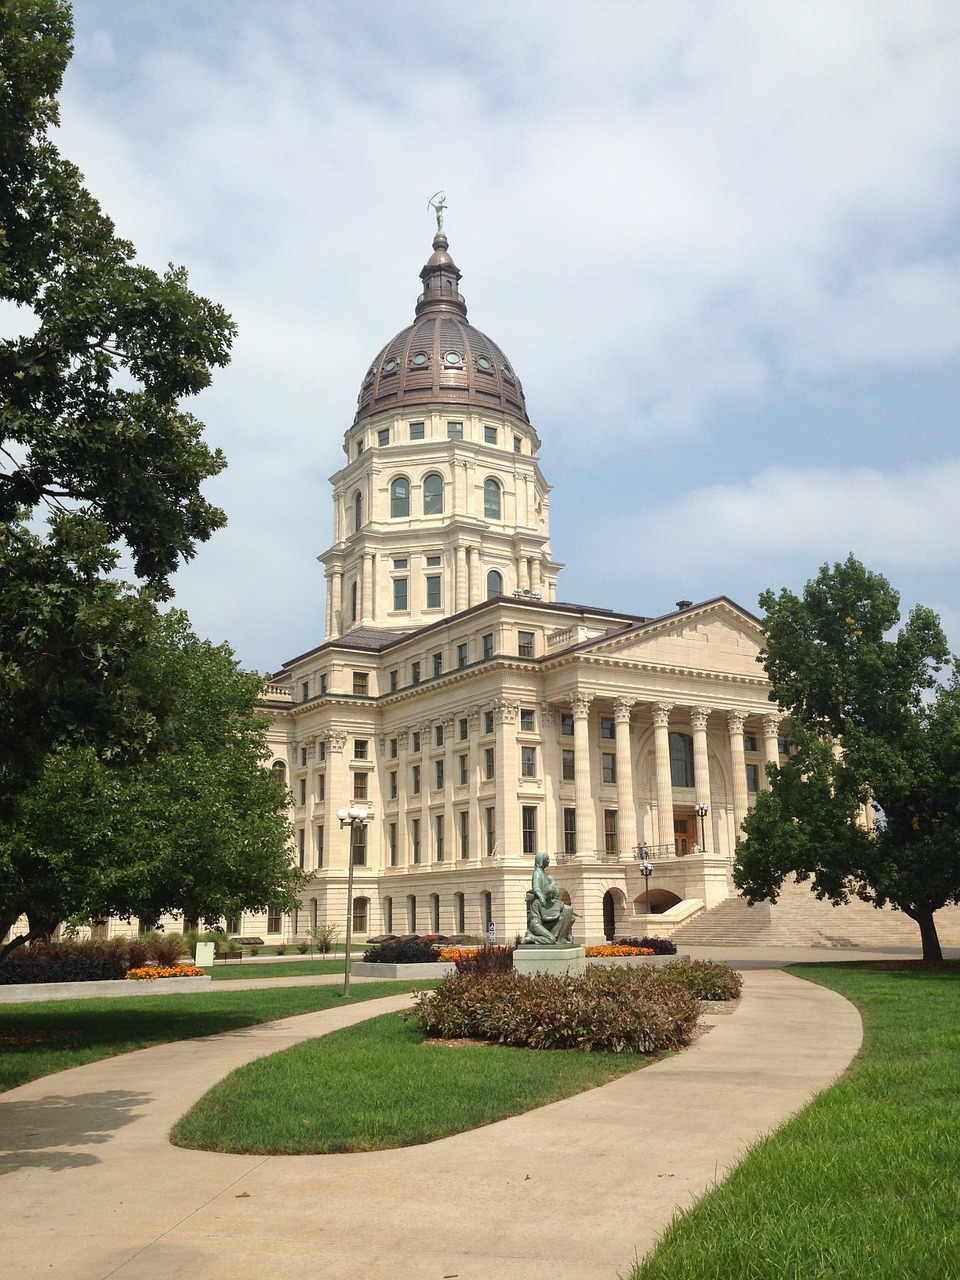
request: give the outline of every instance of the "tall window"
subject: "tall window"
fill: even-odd
[[[501,489],[499,483],[493,479],[487,479],[484,484],[484,515],[487,520],[501,520]]]
[[[601,754],[601,772],[602,782],[608,784],[615,784],[617,779],[616,768],[616,757],[614,753],[605,752]]]
[[[419,864],[421,860],[421,821],[418,817],[411,820],[411,849],[412,863]]]
[[[469,816],[467,810],[461,810],[458,816],[459,831],[460,853],[461,860],[469,858]]]
[[[536,723],[535,720],[535,710],[531,708],[521,708],[520,713],[520,730],[523,732],[535,732]]]
[[[759,764],[746,764],[746,776],[748,793],[755,794],[760,790],[760,773]]]
[[[560,717],[561,721],[561,736],[573,736],[574,732],[574,721],[572,713],[563,712]]]
[[[493,633],[487,633],[482,636],[482,655],[484,660],[488,660],[494,656],[494,637]]]
[[[299,866],[301,870],[305,868],[305,830],[302,828],[297,831],[298,857]]]
[[[440,575],[427,575],[425,579],[426,595],[425,607],[428,609],[437,609],[441,608],[441,579]]]
[[[433,654],[432,662],[433,666],[433,677],[439,677],[443,672],[443,655],[442,651]]]
[[[537,752],[536,747],[530,746],[521,746],[521,776],[526,779],[537,778]]]
[[[390,866],[395,867],[398,865],[397,822],[391,822],[388,827],[388,836],[389,858]],[[387,931],[390,932],[389,925]]]
[[[486,807],[484,811],[484,825],[486,852],[486,857],[492,857],[495,850],[495,807]]]
[[[440,931],[440,900],[438,894],[430,894],[430,915],[432,931],[437,935]]]
[[[457,662],[458,668],[464,668],[468,663],[468,643],[464,642],[457,645]]]
[[[271,765],[271,770],[280,788],[285,788],[287,774],[285,762],[278,760]]]
[[[444,784],[444,760],[437,760],[435,763],[435,786],[438,790],[443,788]]]
[[[682,788],[693,788],[695,784],[694,771],[693,740],[690,735],[675,732],[671,732],[669,736],[670,758],[672,786]]]
[[[351,620],[355,623],[358,617],[358,582],[355,578],[351,585]]]
[[[518,656],[525,658],[533,658],[535,655],[535,637],[533,632],[524,630],[518,631]]]
[[[415,795],[419,794],[421,789],[421,766],[416,764],[411,767],[411,793]]]
[[[454,909],[455,927],[458,934],[465,934],[465,898],[463,892],[458,892],[454,894]]]
[[[353,694],[359,696],[367,696],[369,692],[369,677],[368,673],[355,671],[353,674]]]
[[[443,514],[443,479],[439,474],[431,473],[424,478],[423,485],[423,513],[426,515]]]
[[[492,908],[492,894],[488,891],[484,891],[481,895],[481,905],[484,931],[487,932],[493,921]]]
[[[409,480],[405,477],[398,477],[391,483],[390,492],[391,518],[410,517],[410,487]]]
[[[354,533],[359,532],[362,526],[362,495],[358,490],[354,497]]]
[[[369,899],[360,897],[353,900],[352,917],[352,927],[355,932],[362,933],[367,933],[368,911],[368,905]]]
[[[355,801],[366,801],[368,798],[368,775],[364,772],[355,772],[354,776],[353,797]]]
[[[575,855],[577,851],[576,840],[576,809],[567,807],[563,809],[563,843],[564,853],[568,855]]]
[[[417,901],[415,895],[408,895],[407,902],[408,926],[411,933],[417,933]]]
[[[617,856],[619,852],[618,814],[616,810],[604,810],[603,816],[604,824],[604,845],[605,853],[609,856]]]
[[[573,750],[563,749],[561,753],[561,777],[563,781],[575,781],[575,754]]]
[[[411,663],[411,684],[418,685],[421,679],[421,665],[420,661],[415,661]]]
[[[324,845],[325,829],[323,824],[318,824],[316,831],[317,867],[321,869],[324,865]]]
[[[352,837],[351,848],[353,865],[358,866],[365,866],[367,859],[367,827],[361,823],[352,824]]]
[[[487,746],[484,750],[484,763],[483,767],[484,771],[484,779],[489,781],[495,777],[495,749]]]
[[[267,933],[280,933],[282,924],[281,913],[278,909],[272,907],[268,907],[267,916]]]
[[[522,806],[521,811],[522,852],[526,854],[535,854],[537,850],[537,808],[533,806]]]
[[[600,716],[600,738],[611,740],[615,739],[615,723],[613,718]]]
[[[393,900],[391,896],[386,896],[383,902],[383,911],[385,932],[392,933],[393,929]]]
[[[389,772],[389,797],[392,801],[398,798],[398,772],[394,770]]]
[[[466,753],[458,755],[458,785],[465,786],[468,784],[469,776],[469,757]]]
[[[362,760],[368,759],[369,745],[369,739],[364,739],[358,738],[354,740],[354,758]],[[358,674],[366,674],[364,673],[354,673],[356,684],[356,678]]]
[[[487,575],[487,599],[493,599],[503,594],[503,576],[498,570],[490,570]]]
[[[435,861],[444,861],[444,839],[445,835],[444,816],[441,814],[436,814],[434,821],[434,841]]]

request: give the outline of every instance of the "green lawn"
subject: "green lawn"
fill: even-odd
[[[799,967],[791,971],[838,991],[858,1005],[865,1025],[863,1050],[844,1077],[784,1127],[753,1150],[724,1183],[675,1220],[657,1249],[631,1272],[631,1280],[887,1280],[947,1280],[960,1270],[960,965],[936,969],[817,965]]]
[[[204,970],[215,982],[274,977],[291,977],[310,976],[322,974],[344,974],[344,959],[342,955],[337,959],[307,959],[291,961],[279,960],[275,962],[220,962]]]
[[[647,1064],[648,1059],[635,1055],[536,1051],[472,1045],[447,1046],[423,1040],[419,1028],[395,1015],[388,1015],[291,1048],[239,1068],[208,1092],[175,1126],[170,1137],[178,1145],[218,1151],[264,1154],[289,1154],[363,1151],[413,1145],[476,1128],[595,1087]],[[568,1167],[575,1183],[575,1166]]]
[[[306,987],[65,1001],[0,1006],[0,1092],[57,1071],[142,1048],[178,1040],[214,1034],[275,1019],[343,1004],[340,986]],[[362,984],[351,988],[350,1004],[435,985],[429,982],[390,982]]]

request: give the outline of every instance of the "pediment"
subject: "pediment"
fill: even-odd
[[[757,620],[730,602],[718,601],[697,609],[651,621],[618,636],[608,637],[589,646],[592,653],[628,661],[632,658],[641,663],[756,677],[763,675],[758,659],[763,643],[763,631]]]

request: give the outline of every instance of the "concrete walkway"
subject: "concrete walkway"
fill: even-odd
[[[286,1275],[358,1280],[614,1280],[651,1247],[678,1207],[686,1207],[725,1173],[758,1137],[776,1127],[845,1069],[859,1048],[862,1027],[856,1009],[834,993],[771,969],[746,973],[743,999],[736,1013],[706,1019],[714,1027],[685,1053],[573,1098],[475,1131],[415,1148],[353,1155],[286,1157],[250,1157],[179,1150],[165,1136],[179,1116],[225,1074],[243,1062],[409,1003],[406,995],[292,1018],[215,1037],[161,1046],[78,1068],[22,1086],[0,1096],[0,1202],[3,1273],[20,1278],[61,1275],[70,1280],[247,1280]]]

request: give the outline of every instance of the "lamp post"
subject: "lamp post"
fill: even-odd
[[[638,860],[638,868],[645,881],[645,891],[646,913],[649,918],[650,912],[649,887],[649,881],[654,869],[653,864],[647,855],[647,847],[642,845],[637,847],[636,855]]]
[[[348,873],[344,984],[343,995],[345,999],[349,996],[351,969],[352,922],[353,914],[354,848],[356,830],[365,826],[371,816],[368,810],[358,807],[352,807],[348,809],[339,809],[337,814],[341,829],[348,825],[350,829],[350,837],[348,853]]]
[[[701,851],[706,852],[705,833],[705,820],[708,810],[707,803],[700,802],[695,805],[695,811],[699,818],[701,831]]]

